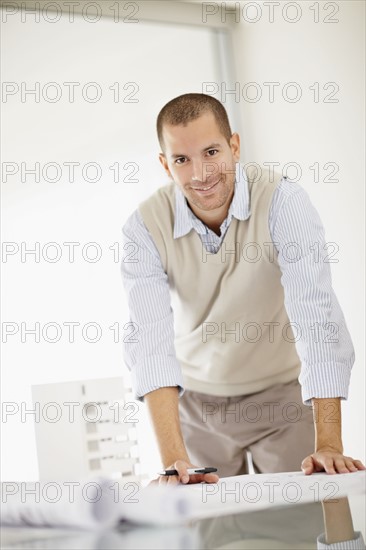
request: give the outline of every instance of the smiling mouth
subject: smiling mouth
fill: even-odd
[[[220,179],[218,181],[213,184],[209,186],[201,187],[193,187],[191,188],[197,191],[207,191],[211,189],[217,185],[219,183]]]

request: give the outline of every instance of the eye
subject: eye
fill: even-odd
[[[219,151],[216,149],[211,149],[207,151],[209,154],[209,156],[214,156],[214,153],[215,154]],[[212,152],[213,154],[211,154]]]
[[[182,164],[184,163],[185,157],[180,157],[176,159],[175,162],[177,164]],[[183,162],[181,162],[182,160]]]

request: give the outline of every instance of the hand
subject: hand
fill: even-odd
[[[171,485],[175,485],[180,483],[187,484],[192,484],[204,482],[209,483],[217,483],[219,479],[219,476],[213,473],[188,475],[187,470],[189,468],[195,468],[196,466],[188,462],[182,460],[178,460],[173,464],[163,469],[176,469],[179,475],[173,476],[160,476],[149,483],[149,485],[154,484],[164,485],[168,484]]]
[[[328,474],[344,473],[355,472],[359,470],[365,470],[366,468],[360,460],[355,460],[352,458],[344,455],[336,449],[329,447],[325,447],[319,449],[314,453],[306,457],[301,464],[301,468],[305,475],[309,475],[315,472],[325,471]]]

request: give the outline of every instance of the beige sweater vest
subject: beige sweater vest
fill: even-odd
[[[243,395],[261,391],[275,384],[290,382],[298,377],[301,365],[294,341],[294,334],[284,304],[284,292],[281,283],[281,272],[277,259],[278,254],[270,235],[268,224],[269,209],[274,191],[282,176],[276,172],[270,179],[268,169],[263,169],[260,178],[253,168],[246,170],[249,189],[251,216],[246,220],[232,219],[219,251],[215,254],[208,253],[195,229],[177,239],[173,238],[175,212],[175,183],[164,185],[139,205],[142,218],[158,249],[164,270],[168,276],[174,320],[176,358],[180,363],[186,389],[221,396]]]

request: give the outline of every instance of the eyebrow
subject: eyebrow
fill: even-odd
[[[215,143],[211,144],[207,147],[202,150],[202,152],[205,152],[211,149],[216,148],[220,148],[221,146],[221,144],[219,143]],[[187,155],[183,154],[174,154],[170,156],[172,157],[170,158],[177,158],[184,157]]]

